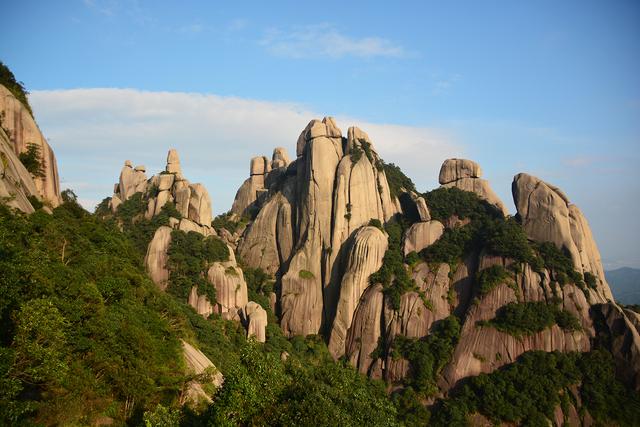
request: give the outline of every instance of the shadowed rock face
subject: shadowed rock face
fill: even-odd
[[[610,337],[609,349],[615,357],[617,374],[632,384],[636,391],[640,391],[640,315],[630,310],[620,308],[615,303],[609,302],[609,303],[597,305],[593,307],[594,314],[602,321],[607,333]]]
[[[5,137],[14,152],[16,156],[27,151],[29,144],[35,144],[39,149],[44,176],[32,177],[37,192],[33,193],[52,207],[57,207],[61,202],[60,188],[56,157],[54,153],[29,112],[22,104],[8,89],[0,84],[0,112],[3,116],[2,121],[2,128],[8,130],[8,134],[4,133]]]

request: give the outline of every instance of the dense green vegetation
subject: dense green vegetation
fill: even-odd
[[[40,146],[36,144],[28,143],[26,152],[21,152],[18,157],[21,162],[25,167],[30,174],[34,177],[44,177],[45,173],[41,153]]]
[[[66,193],[66,202],[49,215],[41,211],[29,216],[16,213],[0,205],[0,319],[2,325],[0,347],[0,424],[11,425],[33,422],[46,425],[90,424],[99,416],[109,416],[119,424],[160,423],[180,419],[183,425],[233,425],[237,423],[258,424],[267,420],[273,425],[307,424],[314,420],[316,425],[335,425],[336,420],[345,425],[394,425],[396,413],[381,384],[370,381],[347,366],[333,362],[323,341],[317,337],[285,339],[277,325],[270,323],[267,329],[267,344],[258,344],[246,340],[244,330],[238,322],[226,321],[214,315],[207,320],[169,294],[160,292],[142,269],[142,255],[131,237],[138,235],[119,231],[113,219],[104,220],[83,210],[70,193]],[[225,375],[225,384],[216,397],[216,404],[201,415],[178,409],[179,396],[189,376],[185,374],[179,338],[195,343]],[[265,296],[271,291],[271,283],[263,272],[247,270],[250,292]],[[203,239],[194,245],[205,259],[218,259],[223,256]],[[176,240],[192,249],[191,235],[182,233]],[[280,359],[283,351],[290,355],[285,363]],[[179,249],[183,257],[197,256]]]
[[[215,217],[212,222],[212,227],[219,233],[222,229],[226,229],[228,231],[232,234],[239,230],[243,226],[244,226],[249,222],[249,218],[245,217],[244,216],[237,221],[232,220],[232,216],[231,212],[226,212],[228,213],[221,214]]]
[[[469,253],[484,250],[487,254],[500,256],[517,262],[511,267],[518,272],[521,264],[530,264],[534,271],[541,272],[546,268],[551,272],[553,280],[562,286],[568,283],[574,283],[585,291],[585,281],[591,287],[596,287],[596,278],[588,272],[583,276],[575,271],[571,258],[563,251],[550,242],[540,243],[530,242],[516,218],[510,217],[504,218],[496,208],[480,198],[474,193],[463,191],[455,188],[440,188],[424,194],[433,218],[445,222],[451,218],[468,219],[466,224],[447,229],[439,240],[421,252],[421,256],[427,261],[447,263],[453,267]]]
[[[23,105],[29,112],[33,117],[33,113],[27,98],[28,92],[25,87],[23,82],[17,81],[14,75],[8,67],[0,60],[0,84],[6,87]]]
[[[400,220],[396,219],[385,224],[384,229],[388,235],[388,247],[383,258],[383,263],[380,269],[370,276],[369,280],[371,284],[380,283],[383,287],[383,292],[389,303],[393,309],[398,310],[400,306],[400,299],[401,295],[410,290],[417,289],[415,282],[410,276],[404,264],[404,257],[402,251],[402,237],[404,230],[404,226]]]
[[[461,219],[469,218],[473,220],[484,217],[494,217],[501,215],[496,207],[481,199],[474,193],[461,190],[455,187],[449,188],[440,187],[424,194],[425,199],[429,208],[432,219],[438,220],[443,222],[454,215]]]
[[[479,322],[479,326],[491,326],[501,331],[515,336],[530,335],[539,332],[556,324],[566,331],[581,330],[580,322],[573,314],[558,307],[557,303],[540,301],[536,302],[511,303],[502,307],[497,311],[494,319],[484,322]]]
[[[405,380],[405,385],[412,388],[412,390],[423,396],[434,396],[438,391],[436,380],[441,371],[450,360],[456,345],[460,336],[461,326],[456,316],[449,316],[434,325],[429,335],[420,339],[412,339],[397,335],[393,344],[393,349],[402,357],[408,360],[410,364],[410,373]]]
[[[121,204],[118,207],[114,216],[108,206],[109,198],[104,199],[96,208],[95,214],[99,217],[114,224],[118,224],[133,242],[140,254],[144,255],[151,240],[156,230],[161,226],[169,224],[169,218],[181,219],[181,216],[173,203],[167,202],[162,208],[160,214],[154,216],[150,219],[145,219],[145,213],[147,209],[147,202],[143,193],[139,192],[134,194]]]
[[[197,287],[199,295],[205,295],[212,304],[216,302],[215,288],[207,281],[206,274],[212,262],[228,261],[230,254],[227,245],[217,237],[205,237],[201,234],[193,231],[186,233],[179,230],[171,230],[171,241],[167,252],[168,258],[167,266],[170,272],[167,291],[182,301],[187,301],[189,293],[192,287]]]
[[[286,363],[281,363],[279,352],[262,352],[257,345],[247,344],[241,352],[241,363],[227,373],[224,386],[216,396],[216,400],[207,413],[192,422],[197,425],[222,426],[247,425],[265,425],[284,426],[293,425],[344,426],[374,425],[378,426],[397,425],[395,408],[387,397],[383,384],[368,380],[347,365],[334,363],[321,339],[315,336],[301,337],[292,340],[290,348],[291,354]]]
[[[140,257],[132,243],[111,224],[103,223],[80,207],[70,193],[65,193],[67,201],[50,215],[40,211],[28,216],[12,213],[5,205],[0,205],[0,317],[2,323],[0,347],[0,424],[18,424],[27,417],[44,424],[90,423],[90,417],[102,413],[121,420],[135,416],[145,407],[178,393],[183,379],[178,337],[180,312],[171,298],[159,292],[140,267]]]
[[[483,374],[469,379],[450,399],[438,402],[432,418],[432,424],[436,426],[464,425],[468,423],[467,416],[473,413],[480,413],[496,423],[509,422],[532,426],[546,426],[553,417],[553,409],[559,405],[565,408],[577,401],[569,387],[573,385],[578,386],[578,392],[583,404],[597,423],[610,426],[612,421],[620,426],[634,426],[640,418],[640,400],[638,394],[627,389],[615,379],[613,360],[610,354],[601,350],[588,353],[547,353],[539,351],[525,353],[516,362],[490,374]]]
[[[385,173],[389,187],[390,193],[392,197],[396,197],[400,195],[402,189],[409,191],[417,191],[414,184],[410,178],[403,173],[399,166],[392,163],[383,163],[382,167]]]
[[[487,294],[498,285],[507,282],[511,276],[507,270],[500,265],[495,265],[479,271],[476,276],[476,281],[479,294],[482,296]]]

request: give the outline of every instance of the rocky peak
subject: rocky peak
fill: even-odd
[[[329,138],[342,138],[342,132],[337,126],[334,119],[331,117],[324,117],[322,121],[315,119],[311,121],[301,133],[296,144],[296,153],[297,157],[301,157],[303,155],[306,144],[313,139],[322,137]]]
[[[176,149],[170,149],[167,156],[167,162],[166,166],[165,171],[169,173],[179,175],[177,174],[182,174],[179,157]]]
[[[288,166],[291,162],[288,154],[285,148],[281,147],[276,147],[273,152],[272,159],[271,168],[276,169]]]
[[[479,197],[496,206],[505,216],[509,214],[503,203],[491,188],[488,181],[481,179],[482,171],[480,167],[477,163],[470,160],[453,158],[445,160],[441,168],[439,175],[439,181],[442,186],[447,188],[454,187],[458,188],[462,190],[476,193]]]
[[[569,198],[557,187],[525,173],[520,173],[514,177],[512,188],[513,196],[517,211],[528,237],[537,242],[552,242],[560,249],[564,249],[569,253],[575,268],[579,273],[591,273],[597,279],[597,293],[600,301],[614,300],[604,275],[600,254],[587,221],[578,207],[570,203]]]

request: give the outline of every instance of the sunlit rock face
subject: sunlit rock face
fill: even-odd
[[[503,203],[491,188],[487,180],[481,179],[482,171],[479,165],[471,160],[461,159],[448,159],[442,165],[439,176],[439,181],[442,186],[446,188],[456,187],[462,190],[472,192],[476,194],[481,198],[494,205],[506,216],[509,213]]]
[[[27,152],[29,145],[33,144],[38,148],[42,169],[42,174],[38,176],[30,176],[36,191],[31,188],[31,183],[25,185],[25,191],[32,195],[36,195],[51,208],[57,207],[61,202],[60,187],[57,163],[54,152],[41,132],[32,115],[22,103],[4,86],[0,84],[0,112],[2,116],[1,122],[3,146],[5,142],[13,151],[15,155]],[[23,179],[15,182],[26,182],[27,174]],[[18,202],[23,207],[27,206],[22,202]]]

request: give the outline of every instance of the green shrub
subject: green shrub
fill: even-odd
[[[494,372],[471,378],[448,399],[436,402],[430,423],[435,426],[466,425],[468,415],[478,412],[487,417],[495,424],[510,423],[521,425],[548,425],[554,418],[554,409],[563,402],[567,395],[573,395],[570,386],[577,386],[579,395],[570,400],[575,401],[578,396],[598,425],[634,426],[640,418],[640,398],[638,393],[627,388],[615,378],[613,358],[607,351],[597,350],[587,354],[533,351],[524,354],[514,363]]]
[[[417,192],[415,185],[410,178],[403,173],[399,166],[392,163],[382,163],[382,168],[384,171],[389,187],[391,198],[397,197],[401,194],[402,190]]]
[[[500,265],[494,265],[482,270],[476,274],[476,281],[479,290],[479,294],[483,296],[487,294],[498,285],[506,282],[510,277],[510,275],[506,269]]]
[[[584,281],[589,288],[596,289],[597,285],[597,280],[595,276],[592,273],[588,272],[584,272]]]
[[[0,205],[0,318],[3,326],[0,335],[0,425],[80,425],[110,407],[111,415],[121,425],[132,414],[125,411],[125,401],[134,402],[140,410],[164,397],[178,397],[183,380],[180,343],[177,338],[182,316],[172,303],[169,296],[158,291],[143,269],[141,259],[131,241],[112,224],[103,222],[80,207],[72,193],[67,192],[64,203],[49,214],[39,211],[27,216],[12,213],[6,206]]]
[[[359,161],[362,157],[363,153],[363,150],[358,146],[354,144],[350,149],[349,152],[352,164],[352,167],[359,162]]]
[[[410,374],[405,379],[405,384],[425,396],[434,396],[438,391],[436,381],[438,375],[450,360],[460,335],[461,327],[458,319],[454,316],[449,316],[436,324],[429,335],[420,339],[411,339],[400,335],[396,336],[393,346],[401,356],[409,361],[410,367]]]
[[[225,229],[232,234],[236,232],[242,225],[246,225],[249,221],[249,218],[243,216],[237,221],[231,220],[232,212],[228,212],[217,216],[213,220],[211,225],[218,233],[221,229]]]
[[[16,80],[15,76],[7,66],[0,60],[0,84],[6,87],[22,104],[33,117],[33,113],[28,100],[27,96],[29,93],[24,86],[22,82]]]
[[[502,217],[502,213],[493,205],[480,198],[475,193],[461,190],[455,187],[448,188],[440,187],[424,194],[432,219],[438,220],[443,222],[453,216],[457,216],[460,219],[470,218],[472,220],[477,220],[483,218],[497,218]]]
[[[21,162],[32,176],[36,178],[41,178],[45,176],[45,173],[40,146],[33,143],[28,143],[26,152],[21,152],[18,157]]]
[[[495,318],[486,322],[480,322],[480,326],[490,326],[514,336],[531,335],[539,332],[556,324],[565,330],[573,331],[582,329],[579,320],[570,312],[560,309],[557,305],[540,301],[537,302],[510,303],[500,308],[496,313]]]
[[[381,268],[369,277],[370,284],[380,283],[383,287],[383,293],[388,300],[392,308],[396,310],[400,309],[400,297],[408,291],[417,289],[415,282],[410,276],[404,264],[404,258],[402,252],[402,237],[404,230],[403,224],[399,221],[395,220],[385,224],[385,230],[388,235],[388,247],[383,258],[383,262]]]
[[[481,230],[484,246],[488,253],[512,259],[520,263],[526,263],[530,262],[533,256],[533,251],[523,228],[514,218],[510,217],[506,219],[496,219],[492,221],[485,221]]]
[[[420,254],[424,260],[430,263],[445,263],[454,266],[469,252],[478,246],[476,229],[472,223],[467,225],[450,229],[446,229],[441,237],[431,245],[421,251]]]
[[[215,287],[209,283],[206,277],[207,270],[213,262],[227,261],[230,255],[227,245],[219,238],[211,236],[205,237],[199,233],[191,231],[187,233],[179,230],[171,230],[171,241],[167,252],[168,258],[167,266],[170,273],[168,291],[182,301],[186,301],[193,286],[197,287],[199,294],[206,296],[210,303],[215,304]]]
[[[315,277],[313,273],[307,270],[306,270],[303,269],[299,271],[299,277],[306,280],[314,279]]]
[[[33,207],[36,210],[41,209],[44,205],[40,199],[36,196],[35,195],[31,195],[27,197],[30,203]]]
[[[381,221],[378,219],[373,218],[369,220],[368,226],[372,226],[377,228],[381,230],[382,231],[384,231]]]

